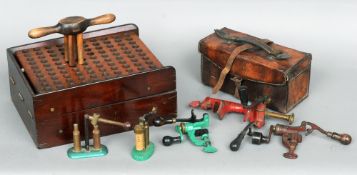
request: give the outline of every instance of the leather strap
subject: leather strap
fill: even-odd
[[[216,84],[212,90],[212,93],[215,94],[220,90],[223,84],[227,74],[228,74],[231,69],[232,66],[235,60],[240,53],[247,50],[252,48],[256,46],[253,45],[248,43],[246,43],[234,49],[230,56],[229,57],[224,68],[222,70],[220,74],[219,80],[218,80]],[[264,39],[262,39],[263,43],[267,43],[271,42],[271,41]]]
[[[236,48],[235,48],[229,57],[224,68],[222,70],[220,74],[219,80],[218,81],[214,87],[212,91],[213,94],[216,94],[221,88],[224,82],[226,76],[229,72],[230,71],[234,61],[237,56],[242,52],[249,49],[253,48],[254,46],[250,44],[244,44],[240,46]]]

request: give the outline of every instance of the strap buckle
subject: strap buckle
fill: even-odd
[[[234,82],[235,85],[235,88],[234,97],[239,98],[239,89],[242,84],[243,79],[242,78],[238,76],[235,76],[230,79]]]

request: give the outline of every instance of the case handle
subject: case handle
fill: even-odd
[[[281,60],[290,58],[290,55],[289,55],[278,50],[273,49],[273,48],[268,45],[269,44],[273,43],[272,41],[264,39],[260,39],[250,36],[238,37],[230,36],[225,32],[222,30],[217,30],[216,28],[215,33],[218,37],[227,41],[229,41],[239,43],[250,44],[263,50],[267,53],[269,54],[269,59],[276,59]]]

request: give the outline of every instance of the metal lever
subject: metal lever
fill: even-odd
[[[195,114],[193,108],[191,111],[191,116],[190,118],[176,119],[176,122],[186,122],[193,123],[203,121],[203,118],[199,119],[197,119],[197,116]]]
[[[313,130],[317,130],[328,137],[339,142],[344,145],[347,145],[351,143],[352,141],[352,137],[348,134],[342,133],[344,134],[340,134],[336,132],[325,131],[325,130],[321,128],[317,125],[313,123],[305,121],[304,120],[301,124],[301,127],[305,129],[307,131],[306,135],[307,135],[313,132]],[[311,128],[307,128],[308,125]]]
[[[186,122],[193,123],[203,121],[203,118],[199,119],[196,118],[198,117],[194,114],[194,110],[192,108],[191,112],[191,116],[190,118],[176,119],[178,118],[166,119],[162,117],[156,117],[154,120],[153,124],[157,127],[162,126],[168,124],[172,124],[178,122]]]
[[[128,122],[123,122],[125,123],[115,121],[102,118],[100,118],[100,115],[95,113],[95,114],[91,115],[93,116],[88,115],[88,118],[91,122],[93,126],[97,125],[98,122],[114,125],[125,128],[126,129],[131,127],[131,124]]]
[[[249,123],[240,133],[231,143],[230,145],[230,149],[233,151],[238,151],[243,140],[245,136],[247,131],[251,126],[254,123]]]
[[[93,134],[93,139],[97,144],[94,145],[100,146],[100,137],[99,133],[98,122],[114,125],[127,129],[131,127],[131,125],[129,122],[125,122],[125,123],[115,121],[102,118],[100,118],[100,115],[95,113],[92,115],[85,114],[84,118],[85,136],[85,146],[86,150],[89,150],[89,124],[88,124],[90,120],[95,132],[98,132],[97,136]]]
[[[86,114],[85,118],[89,120],[93,126],[93,145],[94,149],[98,149],[97,150],[101,148],[100,134],[99,125],[98,127],[98,122],[114,125],[125,128],[126,129],[130,128],[131,126],[129,122],[125,122],[125,123],[115,121],[102,118],[99,117],[102,117],[98,114],[95,113],[91,116]],[[86,129],[88,129],[87,127]]]

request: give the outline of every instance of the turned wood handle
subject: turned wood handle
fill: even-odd
[[[88,19],[89,21],[89,26],[97,25],[102,24],[107,24],[113,22],[116,18],[114,14],[109,13],[109,14],[102,15],[94,18]]]
[[[44,27],[33,29],[29,31],[28,36],[31,38],[38,38],[51,34],[55,33],[59,33],[65,35],[76,35],[82,33],[90,26],[110,23],[114,21],[116,17],[112,14],[106,14],[94,18],[88,19],[85,18],[80,16],[73,16],[65,18],[60,20],[57,25],[48,27]]]
[[[47,35],[55,33],[59,33],[60,32],[60,28],[57,24],[56,26],[44,27],[36,28],[29,31],[28,34],[29,37],[35,39],[35,38],[39,38]]]

